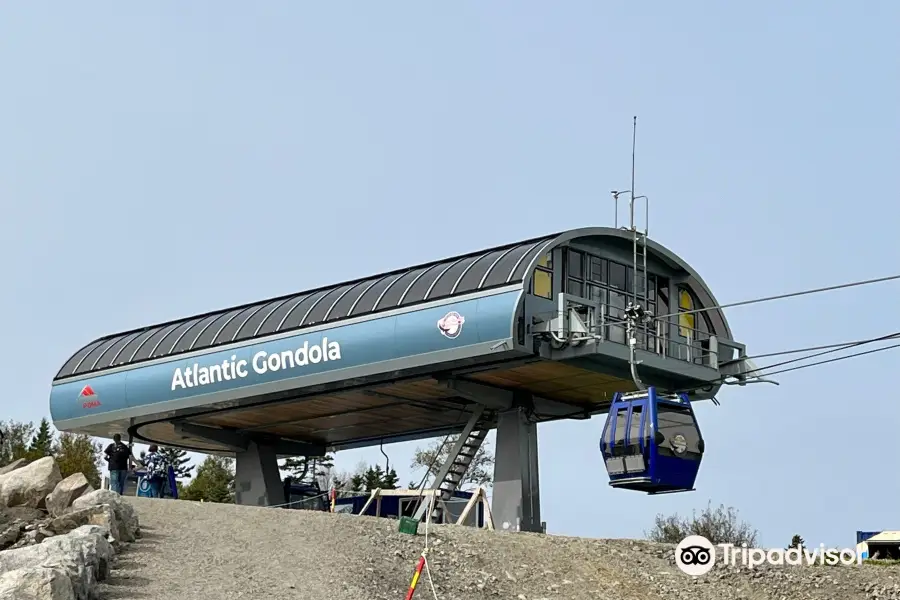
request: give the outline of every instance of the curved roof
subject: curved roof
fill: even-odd
[[[717,307],[719,304],[709,287],[690,265],[668,248],[648,238],[647,243],[648,252],[667,263],[670,267],[684,271],[689,276],[688,283],[696,295],[701,307]],[[630,244],[633,238],[631,231],[624,228],[594,227],[569,230],[553,236],[548,236],[545,252],[571,241],[589,237],[607,237],[618,238],[626,241]],[[718,335],[724,334],[728,339],[734,339],[731,329],[721,309],[716,308],[705,312],[712,321],[713,328]],[[536,251],[525,271],[525,286],[529,283],[542,252]]]
[[[294,330],[329,322],[383,312],[397,308],[524,282],[531,266],[547,243],[562,234],[553,234],[375,276],[169,322],[100,338],[83,347],[69,358],[54,378],[55,381],[123,366]]]

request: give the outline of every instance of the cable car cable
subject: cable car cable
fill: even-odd
[[[835,348],[851,347],[856,344],[869,341],[871,338],[861,340],[856,340],[847,342],[827,344],[818,346],[813,346],[804,348],[780,351],[748,356],[721,363],[720,365],[738,362],[745,360],[753,360],[800,353],[805,352],[809,352],[826,349]],[[892,339],[892,337],[900,337],[899,333],[884,339]]]
[[[674,316],[697,314],[716,310],[765,302],[825,292],[896,280],[900,280],[900,274],[890,276],[836,285],[765,297],[725,304],[711,306],[698,309],[682,311],[677,312],[654,317],[655,320],[662,320]]]
[[[818,366],[843,360],[876,353],[888,350],[900,348],[900,343],[856,353],[816,362],[806,365],[802,365],[780,370],[766,374],[771,375],[794,371],[814,366]]]
[[[840,345],[829,350],[791,360],[764,366],[741,374],[756,373],[777,367],[804,361],[831,353],[868,344],[900,338],[900,332]],[[845,358],[860,356],[898,347],[900,344],[893,345],[859,353],[855,353],[844,356],[790,368],[769,372],[762,373],[762,375],[768,377],[772,375],[793,371],[808,367],[840,361]],[[732,375],[728,375],[701,385],[683,390],[680,390],[688,393],[725,383],[727,379],[736,377]],[[791,353],[805,351],[801,349],[799,350],[785,351],[785,353]]]
[[[850,343],[805,356],[764,366],[742,373],[744,375],[799,362],[847,349],[869,344],[882,341],[886,341],[900,337],[900,332],[889,334],[875,338],[866,339]],[[765,373],[766,377],[772,373]]]

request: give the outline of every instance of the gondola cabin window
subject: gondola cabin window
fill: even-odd
[[[702,454],[700,450],[700,435],[695,421],[689,409],[685,407],[667,405],[660,402],[657,406],[657,430],[664,438],[663,443],[658,446],[661,455],[674,456],[695,460],[699,460]]]

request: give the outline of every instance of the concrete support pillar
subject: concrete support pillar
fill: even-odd
[[[235,476],[235,503],[240,505],[267,506],[279,505],[285,502],[284,491],[274,447],[250,442],[246,450],[236,453]]]
[[[499,414],[497,431],[492,506],[492,510],[495,526],[500,530],[542,532],[540,508],[540,491],[538,469],[537,424],[528,422],[523,409],[513,409]]]

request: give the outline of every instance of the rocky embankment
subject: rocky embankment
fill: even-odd
[[[106,490],[94,490],[81,473],[63,479],[54,458],[46,457],[30,463],[18,461],[0,469],[0,600],[93,600],[96,596],[99,583],[107,579],[114,557],[123,544],[134,541],[140,535],[136,512],[116,493]]]

